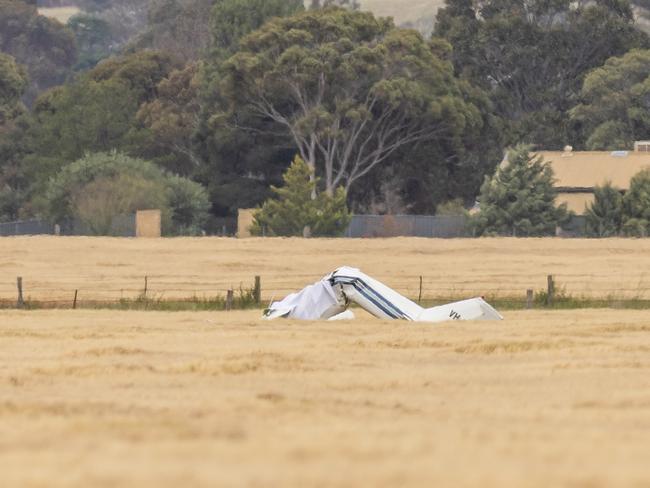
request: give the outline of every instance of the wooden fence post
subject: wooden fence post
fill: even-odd
[[[76,309],[77,303],[78,290],[75,290],[73,302],[73,310]]]
[[[259,276],[255,276],[254,293],[254,297],[255,303],[259,305],[261,302],[261,277]]]
[[[418,305],[421,301],[422,295],[422,293],[423,278],[421,275],[419,278],[419,290],[418,301]]]
[[[144,278],[144,284],[143,297],[146,298],[148,286],[148,278],[146,275]]]
[[[17,277],[17,285],[18,293],[17,304],[17,308],[21,309],[24,308],[25,302],[24,304],[23,291],[23,286],[22,277]]]
[[[554,297],[554,293],[555,289],[554,284],[554,280],[553,275],[548,275],[547,278],[547,297],[546,304],[550,306],[553,305]]]
[[[527,289],[526,306],[527,309],[531,309],[533,305],[533,290],[531,289]]]
[[[228,291],[227,289],[226,306],[226,311],[228,311],[232,310],[234,294],[234,290],[230,289]]]

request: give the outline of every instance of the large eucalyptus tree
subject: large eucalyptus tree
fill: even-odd
[[[416,31],[395,28],[391,19],[376,18],[370,13],[337,8],[301,12],[291,17],[274,19],[242,40],[239,51],[225,62],[220,90],[225,99],[230,101],[230,113],[223,116],[233,124],[245,124],[235,115],[244,111],[255,114],[258,119],[273,122],[281,135],[289,135],[298,152],[315,174],[323,178],[324,189],[330,196],[339,185],[347,189],[376,167],[390,160],[397,151],[422,141],[453,138],[469,127],[482,124],[480,111],[468,101],[453,74],[453,67],[442,54],[447,52],[447,44],[426,40]]]

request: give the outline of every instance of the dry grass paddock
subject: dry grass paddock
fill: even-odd
[[[178,313],[51,310],[26,312],[0,310],[0,461],[2,486],[497,486],[501,487],[552,486],[597,487],[650,485],[648,450],[650,431],[650,323],[647,312],[599,310],[509,312],[503,322],[460,322],[432,325],[382,321],[361,317],[355,322],[261,322],[258,312]]]
[[[16,300],[16,276],[23,276],[26,298],[36,300],[72,300],[75,290],[79,290],[79,300],[132,298],[141,293],[147,275],[149,296],[165,299],[225,295],[227,288],[251,287],[255,275],[261,275],[263,299],[278,298],[303,287],[342,265],[356,266],[413,299],[419,295],[419,276],[423,276],[423,298],[458,298],[476,295],[495,297],[525,297],[526,289],[543,290],[546,286],[546,276],[553,273],[559,286],[572,296],[650,299],[650,239],[433,239],[411,238],[376,239],[249,239],[211,238],[135,239],[78,237],[0,237],[0,300]]]

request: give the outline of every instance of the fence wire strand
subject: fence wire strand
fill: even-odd
[[[413,300],[421,295],[423,299],[432,299],[450,297],[490,296],[504,298],[525,297],[527,289],[532,289],[536,292],[546,291],[546,280],[538,276],[511,283],[475,280],[461,280],[454,282],[452,278],[422,276],[422,288],[420,288],[420,275],[402,275],[396,278],[388,276],[376,276],[378,280]],[[111,282],[109,287],[102,286],[102,281],[86,277],[80,278],[76,284],[72,284],[72,276],[64,284],[56,283],[53,276],[41,276],[33,279],[26,277],[23,281],[23,295],[25,300],[51,305],[72,303],[76,292],[80,301],[110,303],[141,298],[145,291],[145,278],[121,283]],[[228,291],[243,292],[252,290],[254,283],[253,277],[210,281],[200,280],[194,283],[186,278],[175,281],[167,275],[164,280],[156,281],[155,277],[147,277],[146,297],[163,301],[199,299],[206,300],[225,297]],[[609,276],[554,275],[556,292],[576,297],[605,298],[650,298],[650,282],[642,275],[627,278],[625,283],[614,283]],[[322,276],[311,273],[278,278],[261,275],[261,298],[263,302],[273,298],[278,299],[320,279]],[[18,295],[16,281],[3,279],[0,283],[0,303],[10,303],[16,300]]]

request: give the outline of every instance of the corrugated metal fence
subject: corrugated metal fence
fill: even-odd
[[[437,216],[415,215],[354,215],[344,236],[357,238],[364,237],[383,237],[406,236],[446,238],[472,237],[467,225],[467,219],[463,216]]]
[[[438,216],[416,215],[354,215],[344,236],[353,238],[368,237],[388,237],[403,236],[449,238],[474,237],[467,218],[463,216]],[[585,237],[585,216],[573,216],[563,227],[557,236],[566,237]]]
[[[54,234],[54,225],[39,219],[33,219],[29,220],[25,220],[5,223],[0,223],[0,236],[36,235],[41,234]]]
[[[407,236],[445,238],[472,237],[467,220],[464,216],[389,215],[354,215],[344,236],[354,238]],[[55,226],[43,220],[34,219],[5,223],[0,223],[0,236],[55,234]],[[115,217],[110,235],[128,237],[135,235],[135,215]],[[584,217],[575,215],[560,235],[564,237],[579,237],[584,236]],[[60,226],[60,235],[92,235],[89,229],[79,222],[67,222]],[[233,235],[236,230],[236,221],[232,219],[222,219],[210,234],[215,235]]]
[[[0,223],[0,236],[41,235],[53,235],[57,233],[56,226],[42,219],[33,219],[4,223]],[[123,215],[114,217],[111,226],[110,235],[120,237],[131,237],[135,236],[135,214]],[[79,236],[90,235],[94,234],[86,225],[78,221],[67,221],[60,225],[58,231],[59,235]]]

